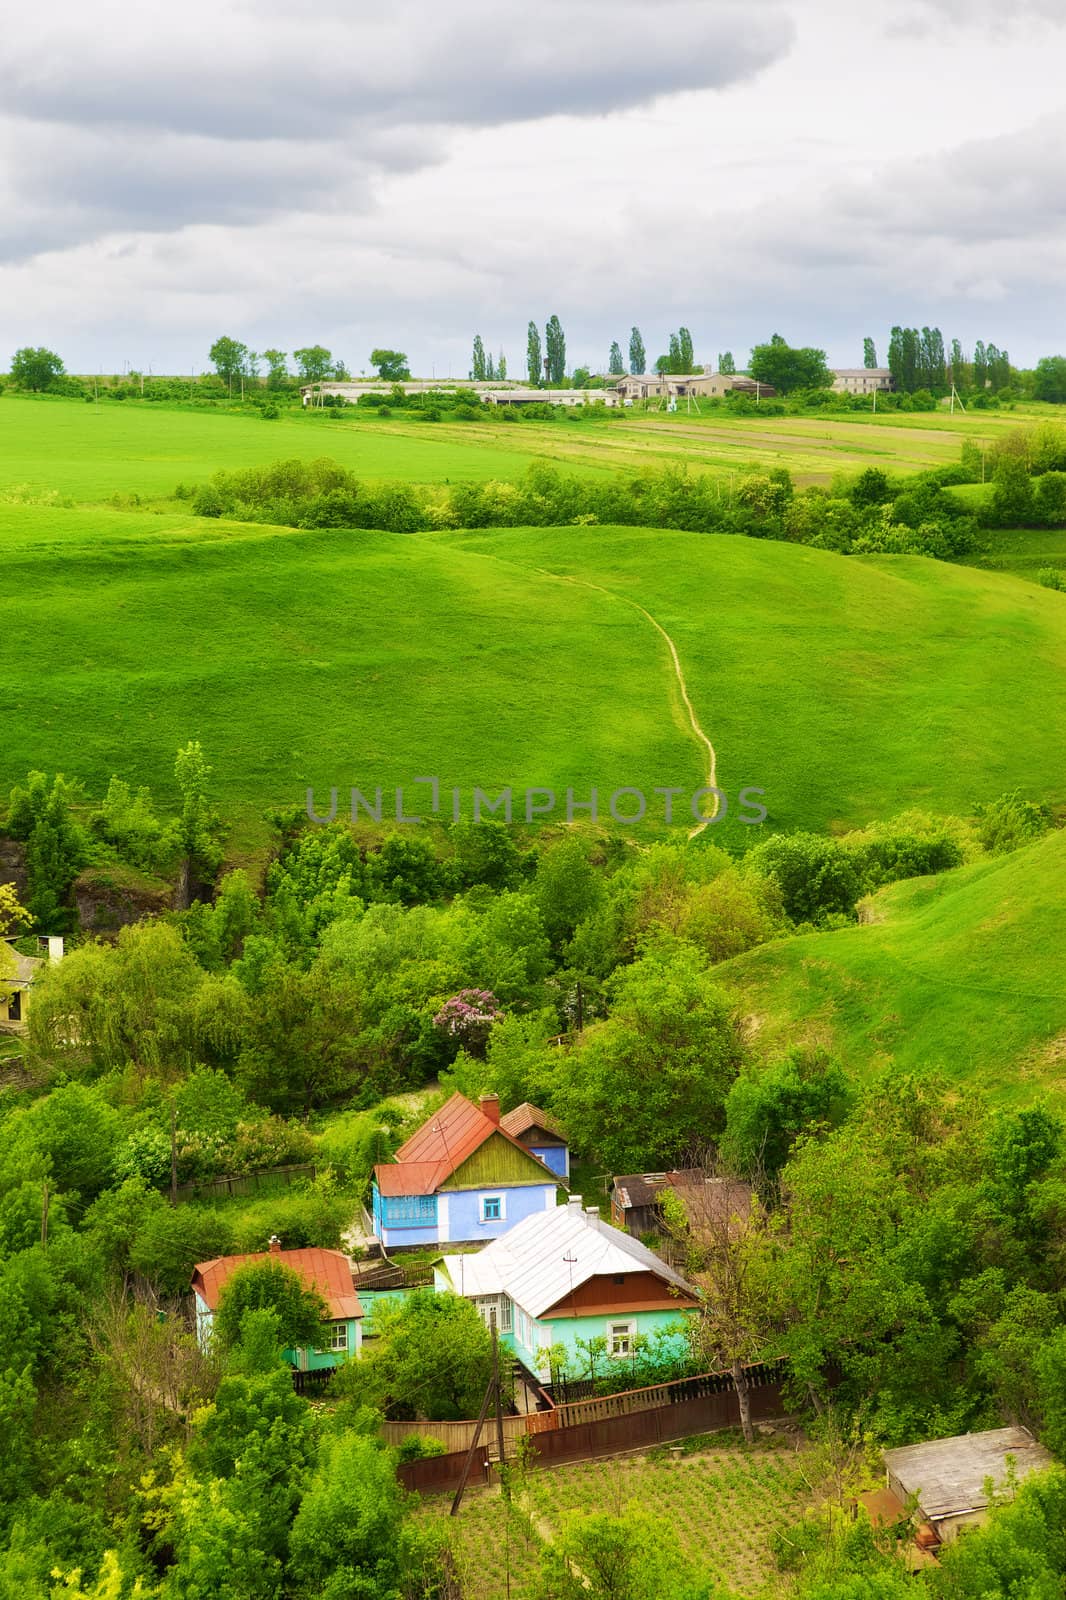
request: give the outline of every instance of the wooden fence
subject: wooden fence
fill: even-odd
[[[312,1164],[301,1164],[273,1168],[242,1175],[222,1176],[212,1180],[199,1181],[178,1185],[175,1191],[175,1197],[179,1203],[195,1199],[205,1199],[254,1193],[266,1187],[288,1186],[298,1179],[307,1177],[313,1180],[316,1175],[316,1167]]]
[[[599,1440],[605,1453],[740,1424],[739,1407],[730,1377],[722,1373],[707,1373],[691,1378],[503,1418],[505,1451],[512,1455],[517,1439],[533,1435],[538,1454],[547,1459],[568,1458],[598,1452],[590,1446]],[[450,1454],[469,1450],[476,1432],[475,1420],[447,1422],[384,1422],[382,1432],[389,1445],[398,1446],[411,1435],[436,1438]],[[781,1368],[776,1365],[749,1368],[750,1399],[753,1418],[781,1413]],[[482,1440],[495,1442],[495,1421],[490,1417],[482,1429]],[[564,1440],[576,1440],[576,1456]]]

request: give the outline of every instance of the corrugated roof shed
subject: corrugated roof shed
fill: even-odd
[[[560,1138],[563,1137],[561,1130],[553,1118],[529,1102],[525,1102],[500,1118],[500,1126],[505,1132],[518,1139],[525,1133],[532,1129],[539,1128]]]
[[[693,1296],[694,1292],[680,1274],[636,1239],[604,1222],[597,1214],[584,1211],[578,1198],[567,1204],[527,1217],[476,1255],[446,1256],[443,1264],[455,1288],[466,1295],[496,1295],[504,1292],[533,1318],[539,1318],[580,1285],[597,1276],[649,1272],[683,1294]]]
[[[223,1289],[235,1272],[246,1264],[277,1260],[297,1273],[307,1286],[316,1290],[327,1303],[331,1320],[361,1318],[363,1313],[355,1288],[349,1260],[342,1252],[319,1248],[292,1249],[227,1256],[200,1263],[194,1268],[192,1284],[211,1311],[217,1310]]]
[[[1018,1479],[1053,1465],[1053,1459],[1025,1427],[1016,1426],[952,1437],[887,1451],[884,1456],[890,1484],[904,1498],[915,1497],[925,1518],[934,1520],[984,1508],[989,1503],[985,1485],[990,1477],[998,1489],[1005,1485],[1007,1474],[1006,1455],[1013,1455]]]

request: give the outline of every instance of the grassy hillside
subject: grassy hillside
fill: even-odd
[[[892,886],[869,901],[869,923],[833,932],[813,934],[759,949],[718,969],[740,991],[745,1009],[757,1022],[756,1038],[766,1050],[801,1037],[826,1042],[860,1078],[892,1059],[910,1069],[937,1067],[956,1082],[978,1085],[1004,1099],[1029,1099],[1037,1087],[1066,1096],[1066,944],[1061,935],[1062,907],[1066,900],[1066,833],[1057,832],[1013,855],[986,860],[941,876]]]
[[[1061,595],[1006,577],[912,557],[840,558],[803,547],[671,532],[585,529],[471,533],[449,537],[454,547],[599,585],[646,607],[674,638],[696,710],[718,753],[719,786],[734,795],[745,784],[765,787],[771,821],[780,826],[844,829],[913,805],[948,813],[969,813],[979,801],[1017,787],[1058,805],[1066,801],[1059,732],[1066,724],[1066,606]]]
[[[647,608],[674,639],[695,712],[717,749],[719,785],[735,800],[742,785],[764,787],[772,824],[793,827],[855,826],[915,804],[953,813],[1017,785],[1050,802],[1066,800],[1059,731],[1066,723],[1066,610],[1061,596],[1008,578],[911,558],[858,561],[793,546],[718,536],[597,528],[442,537],[285,530],[144,513],[0,506],[0,619],[1,793],[31,767],[66,770],[99,791],[114,770],[165,793],[176,747],[193,736],[210,751],[222,804],[244,846],[261,839],[263,809],[302,801],[307,785],[390,789],[429,773],[446,785],[567,789],[700,785],[706,770],[664,639],[626,597]],[[720,835],[750,841],[751,831],[727,816]]]
[[[99,792],[113,771],[166,793],[177,745],[198,737],[210,754],[222,803],[246,845],[262,837],[261,814],[266,807],[302,803],[307,785],[390,789],[424,775],[471,787],[620,785],[666,773],[679,783],[698,784],[700,760],[683,729],[668,673],[645,662],[645,626],[638,616],[593,593],[459,551],[388,534],[290,531],[144,514],[0,507],[0,552],[5,578],[0,604],[0,700],[6,732],[0,759],[0,794],[32,767],[66,771]]]

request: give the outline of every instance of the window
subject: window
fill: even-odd
[[[630,1321],[608,1323],[607,1343],[610,1356],[616,1358],[629,1358],[633,1353],[633,1345],[635,1330],[634,1324]]]
[[[386,1226],[405,1227],[435,1226],[437,1218],[436,1196],[430,1196],[406,1196],[386,1198],[383,1203],[383,1220]]]
[[[504,1220],[504,1205],[502,1195],[494,1196],[481,1196],[481,1222],[494,1222]]]
[[[328,1343],[324,1343],[315,1347],[317,1354],[329,1354],[339,1352],[347,1352],[348,1348],[347,1322],[335,1322],[330,1324]]]
[[[500,1299],[500,1314],[499,1327],[501,1332],[512,1332],[512,1301],[504,1294]]]

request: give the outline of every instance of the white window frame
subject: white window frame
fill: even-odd
[[[479,1198],[480,1223],[488,1225],[497,1222],[502,1222],[506,1220],[506,1195],[502,1192],[489,1194],[482,1194]],[[486,1216],[486,1208],[491,1201],[499,1205],[499,1215],[495,1217]]]
[[[329,1341],[315,1347],[316,1354],[325,1355],[349,1351],[347,1322],[331,1322],[329,1329],[330,1335]]]
[[[607,1324],[607,1340],[608,1354],[612,1359],[627,1360],[633,1356],[636,1336],[636,1323],[633,1319],[619,1320],[611,1319]],[[619,1340],[625,1340],[627,1348],[623,1349],[616,1348]]]
[[[501,1294],[499,1305],[499,1328],[501,1332],[511,1333],[513,1328],[513,1309],[512,1302],[506,1294]]]

